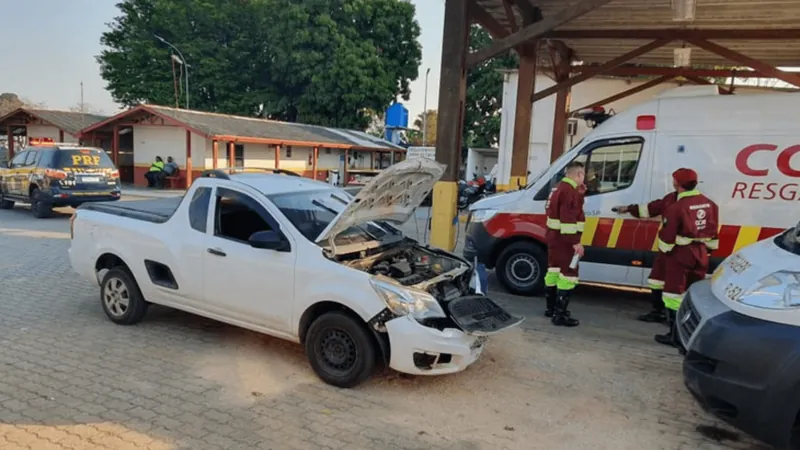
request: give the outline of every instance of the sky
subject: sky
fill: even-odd
[[[118,0],[26,0],[24,1],[3,1],[0,41],[7,44],[0,47],[0,60],[5,61],[0,72],[0,93],[12,92],[29,101],[43,104],[52,109],[67,109],[80,104],[82,81],[84,86],[84,102],[96,110],[113,113],[120,110],[107,91],[95,58],[101,51],[100,36],[119,12],[115,6]],[[423,111],[426,69],[431,69],[428,81],[428,109],[435,109],[438,98],[438,87],[444,7],[444,0],[411,0],[417,6],[417,19],[420,24],[423,55],[419,78],[411,84],[411,100],[405,103],[411,119]]]

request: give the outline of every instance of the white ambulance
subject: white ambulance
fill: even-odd
[[[611,212],[613,206],[644,203],[662,197],[672,190],[671,173],[681,167],[693,168],[700,175],[699,189],[720,206],[720,248],[712,254],[712,269],[723,259],[747,245],[778,234],[796,223],[800,204],[800,133],[797,116],[800,95],[793,93],[742,95],[720,95],[694,89],[677,88],[651,101],[628,109],[603,122],[541,174],[531,179],[525,189],[496,195],[477,202],[470,209],[466,235],[465,256],[470,260],[475,257],[489,268],[495,268],[498,277],[509,292],[522,295],[534,294],[543,286],[543,276],[546,272],[545,203],[552,185],[562,179],[564,165],[576,159],[587,166],[586,222],[582,240],[587,253],[581,264],[581,281],[644,287],[655,255],[655,241],[659,226],[658,218],[643,220]]]

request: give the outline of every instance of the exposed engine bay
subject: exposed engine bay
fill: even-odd
[[[446,253],[412,244],[398,246],[363,258],[344,262],[348,266],[374,275],[388,277],[403,285],[426,291],[441,301],[447,301],[470,294],[470,278],[472,274],[472,268],[466,262]]]

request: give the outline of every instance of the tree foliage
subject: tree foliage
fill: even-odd
[[[503,76],[500,70],[505,69],[516,69],[519,65],[517,55],[511,52],[506,53],[485,61],[469,70],[467,74],[467,91],[466,95],[464,133],[463,141],[465,146],[472,147],[496,147],[499,142],[500,127],[501,119]],[[470,40],[469,45],[470,51],[475,51],[488,45],[492,40],[491,36],[481,27],[473,24],[470,31]]]
[[[401,0],[123,0],[118,5],[121,12],[100,39],[105,48],[98,57],[102,74],[114,99],[128,107],[143,102],[168,105],[174,103],[175,88],[170,59],[171,49],[153,36],[159,35],[180,49],[189,65],[190,108],[224,113],[261,116],[275,119],[333,126],[364,129],[369,125],[372,111],[382,111],[399,96],[408,100],[410,82],[417,77],[421,58],[420,27],[414,17],[415,6]]]
[[[409,132],[408,140],[411,145],[418,146],[436,146],[437,126],[437,121],[438,115],[436,110],[428,110],[418,115],[413,122],[413,128]],[[423,133],[423,129],[427,129],[427,134]],[[424,121],[427,115],[427,122]]]
[[[14,93],[2,93],[0,96],[0,117],[4,116],[19,108],[26,106],[33,108],[44,108],[46,104],[33,102],[20,97]]]

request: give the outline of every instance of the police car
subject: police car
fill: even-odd
[[[76,144],[48,143],[37,143],[27,147],[11,159],[4,167],[0,167],[0,209],[12,209],[15,203],[29,203],[34,216],[38,218],[49,217],[55,207],[71,206],[76,207],[84,203],[119,200],[121,193],[119,173],[112,161],[103,149],[80,146]]]

